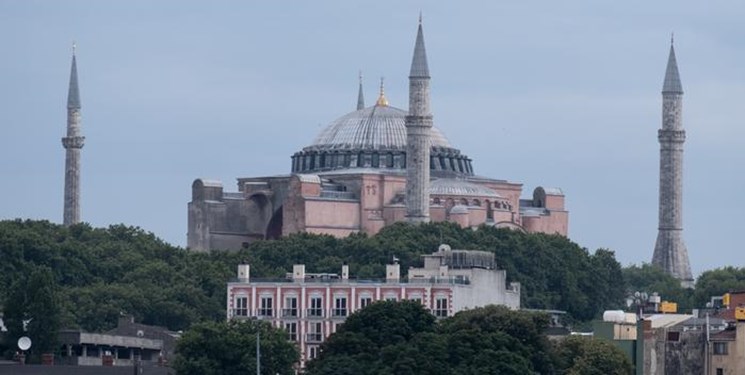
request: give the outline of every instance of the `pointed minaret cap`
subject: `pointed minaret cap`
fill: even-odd
[[[67,108],[70,109],[80,109],[81,107],[79,91],[78,82],[77,70],[76,65],[76,45],[73,41],[72,48],[72,60],[70,77]]]
[[[680,79],[675,53],[673,42],[675,42],[671,36],[671,42],[669,55],[664,81],[663,86],[662,93],[668,93],[683,94],[682,85]]]
[[[359,73],[359,88],[358,95],[357,110],[360,110],[365,108],[363,91],[363,78],[361,70]]]
[[[420,13],[418,29],[410,73],[409,77],[430,78],[424,41],[422,25],[422,19]]]

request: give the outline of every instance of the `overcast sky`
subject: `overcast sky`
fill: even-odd
[[[386,94],[394,107],[407,108],[407,79],[420,9],[423,13],[425,37],[432,79],[432,101],[435,123],[454,145],[472,158],[476,174],[523,183],[526,198],[537,185],[563,188],[570,213],[570,238],[588,249],[611,248],[623,264],[650,262],[657,232],[659,146],[656,134],[661,122],[661,89],[672,31],[684,90],[684,127],[687,132],[684,165],[684,233],[694,274],[725,265],[745,266],[742,242],[745,206],[745,150],[745,3],[738,1],[486,1],[482,2],[322,1],[49,1],[1,0],[0,5],[0,39],[4,52],[0,64],[0,97],[3,135],[0,150],[0,219],[29,218],[62,222],[64,154],[60,139],[65,134],[67,93],[72,41],[76,40],[85,144],[82,153],[82,218],[95,226],[123,223],[143,227],[173,244],[185,246],[191,182],[198,177],[221,179],[229,191],[236,190],[235,178],[289,173],[291,154],[309,144],[325,125],[356,107],[358,69],[363,71],[368,105],[376,99],[379,76],[386,76]]]

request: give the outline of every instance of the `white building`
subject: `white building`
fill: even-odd
[[[497,269],[493,253],[480,251],[452,250],[446,245],[440,245],[439,251],[424,257],[424,268],[409,268],[408,279],[401,279],[399,264],[386,265],[386,279],[372,280],[349,279],[349,267],[343,264],[341,275],[305,273],[305,265],[293,265],[293,272],[283,279],[250,279],[250,265],[238,265],[238,280],[228,283],[227,319],[255,319],[270,320],[274,326],[284,328],[288,333],[290,340],[297,342],[301,353],[301,362],[317,357],[319,344],[342,324],[348,315],[376,301],[383,300],[415,300],[420,302],[438,318],[448,317],[461,310],[493,304],[504,305],[518,310],[520,302],[520,283],[506,284],[506,271]]]

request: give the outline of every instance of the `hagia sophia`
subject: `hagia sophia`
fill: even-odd
[[[523,199],[522,183],[476,175],[472,159],[448,140],[441,130],[434,126],[430,109],[429,86],[430,77],[421,22],[420,21],[409,78],[409,111],[389,105],[382,84],[375,104],[366,108],[360,79],[357,109],[333,121],[309,144],[292,155],[288,173],[269,176],[237,178],[237,192],[226,191],[221,181],[198,178],[192,184],[192,200],[188,204],[188,247],[193,250],[238,249],[254,241],[300,232],[346,236],[353,233],[375,234],[387,225],[401,221],[413,222],[450,221],[464,227],[487,225],[524,231],[568,235],[568,213],[563,192],[557,188],[536,187],[528,198]]]

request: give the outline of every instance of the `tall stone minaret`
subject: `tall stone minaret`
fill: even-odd
[[[409,223],[429,222],[430,150],[431,146],[430,133],[433,123],[430,107],[430,76],[428,67],[421,20],[420,16],[412,63],[409,78],[409,113],[405,119],[407,138],[407,145],[406,168],[407,173],[406,188],[406,216]]]
[[[85,137],[81,136],[81,108],[76,65],[75,44],[73,44],[73,52],[68,95],[67,110],[67,136],[62,138],[62,144],[66,151],[63,224],[67,226],[79,223],[81,219],[80,210],[80,152],[84,144]]]
[[[662,127],[658,132],[658,138],[660,145],[660,177],[659,200],[659,228],[652,263],[680,280],[683,287],[693,287],[693,280],[687,250],[682,237],[682,178],[683,146],[686,136],[682,124],[682,100],[683,92],[678,70],[672,39],[662,92],[663,99],[662,118]]]

